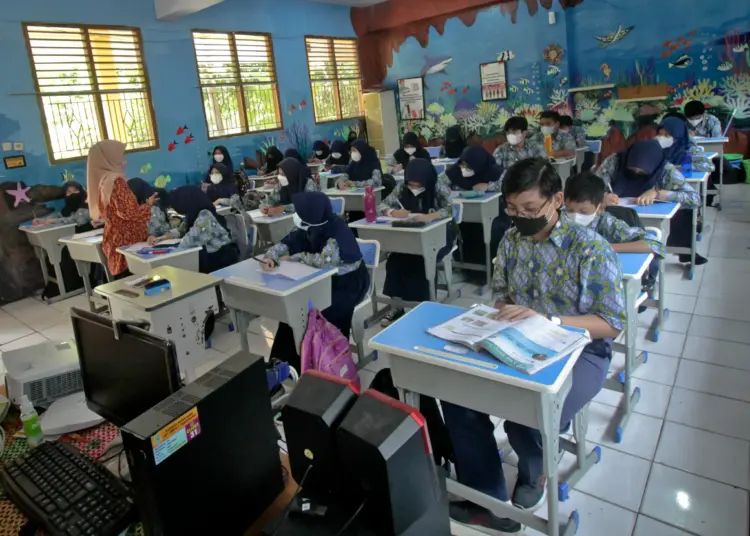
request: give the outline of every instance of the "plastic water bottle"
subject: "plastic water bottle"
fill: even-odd
[[[32,404],[26,395],[23,395],[21,402],[21,419],[25,436],[28,444],[32,448],[37,446],[43,442],[43,434],[39,420],[39,416]]]
[[[686,152],[683,157],[681,168],[682,173],[686,175],[692,173],[692,155],[688,152]]]
[[[365,214],[365,218],[368,223],[373,223],[377,220],[376,201],[375,195],[371,186],[366,186],[363,201]]]

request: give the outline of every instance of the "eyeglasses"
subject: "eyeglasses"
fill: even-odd
[[[505,208],[505,213],[510,216],[515,217],[520,217],[532,219],[537,218],[542,210],[545,208],[551,199],[547,199],[547,201],[532,213],[524,211],[520,212],[514,209],[510,208]]]

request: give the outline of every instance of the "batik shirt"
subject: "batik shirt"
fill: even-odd
[[[582,147],[585,145],[586,137],[586,133],[584,128],[580,126],[573,126],[570,133],[574,138],[578,147]]]
[[[668,190],[667,201],[680,203],[681,208],[696,208],[700,203],[700,197],[697,191],[692,188],[686,181],[684,176],[674,165],[667,163],[663,171],[662,177],[658,181],[658,188]],[[619,160],[618,154],[614,154],[605,159],[601,166],[597,169],[596,174],[604,180],[609,191],[612,191],[611,181],[616,172]]]
[[[61,225],[74,224],[79,227],[86,224],[91,221],[89,210],[88,208],[80,208],[66,218],[58,213],[54,215],[43,218],[46,219],[50,219],[56,224],[63,224]]]
[[[305,264],[316,268],[337,267],[339,276],[355,271],[362,262],[362,258],[353,263],[346,264],[341,260],[339,247],[336,239],[330,238],[320,253],[301,252],[290,256],[291,260]],[[283,243],[278,243],[266,252],[265,258],[269,258],[278,263],[283,256],[289,256],[289,249],[287,245]]]
[[[605,239],[590,228],[576,224],[563,212],[548,238],[539,242],[523,236],[514,228],[509,230],[500,243],[492,281],[494,301],[524,306],[540,314],[556,316],[578,316],[590,314],[599,316],[615,329],[622,330],[626,324],[625,296],[620,265],[617,256]]]
[[[151,207],[151,216],[148,225],[148,230],[149,236],[160,237],[164,235],[171,234],[172,227],[168,221],[166,213],[158,206],[155,205]]]
[[[261,205],[264,208],[271,208],[281,206],[281,185],[277,183],[275,189],[267,193],[265,198]],[[306,192],[313,192],[317,190],[314,180],[308,178],[304,190]],[[284,205],[284,211],[290,213],[294,213],[295,211],[293,204]]]
[[[552,149],[554,152],[563,151],[575,151],[576,147],[576,142],[573,136],[569,133],[557,130],[552,136]],[[532,139],[544,149],[544,135],[539,131]]]
[[[716,116],[709,114],[704,114],[702,121],[695,127],[690,124],[689,128],[691,135],[699,137],[713,138],[722,137],[722,127],[720,121]]]
[[[502,166],[505,173],[512,165],[521,160],[538,157],[544,158],[545,160],[549,158],[544,148],[543,144],[539,144],[534,138],[527,138],[522,148],[506,143],[500,146],[494,151],[493,155],[498,165]]]
[[[452,202],[450,196],[450,191],[444,183],[438,182],[436,189],[434,198],[436,207],[432,207],[426,212],[431,213],[439,212],[441,218],[447,218],[452,216]],[[397,185],[391,193],[378,207],[378,215],[385,215],[389,209],[396,210],[403,210],[399,200],[404,189],[409,187],[402,183]]]
[[[641,241],[645,242],[655,255],[661,257],[665,257],[665,248],[663,243],[655,238],[647,234],[646,230],[638,227],[631,227],[626,223],[607,212],[598,215],[588,227],[594,230],[611,244],[620,244]]]
[[[380,187],[382,184],[382,172],[378,169],[374,169],[371,178],[365,181],[352,181],[353,186],[358,188],[367,187],[365,186]],[[347,174],[343,173],[337,181],[337,185],[345,181],[349,181],[350,180]]]
[[[460,191],[461,188],[454,186],[448,176],[446,171],[443,172],[438,175],[438,186],[445,188],[450,191]],[[488,184],[487,192],[501,192],[502,180],[504,176],[506,170],[504,170],[503,173],[497,181],[492,181],[485,184]]]
[[[204,209],[199,214],[192,226],[183,237],[177,249],[186,249],[198,246],[199,247],[205,246],[207,253],[213,253],[232,242],[229,232],[223,227],[209,210]]]

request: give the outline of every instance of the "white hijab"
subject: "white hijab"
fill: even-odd
[[[100,219],[109,204],[112,191],[114,187],[115,179],[120,178],[125,178],[124,159],[126,144],[115,140],[104,140],[97,143],[90,148],[87,161],[87,190],[95,196],[97,202],[89,203],[89,209],[92,220]]]

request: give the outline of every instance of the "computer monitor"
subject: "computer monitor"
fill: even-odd
[[[181,388],[178,363],[173,343],[134,326],[118,323],[117,328],[119,332],[117,339],[112,319],[72,307],[71,314],[87,405],[91,410],[116,426],[121,427]]]

